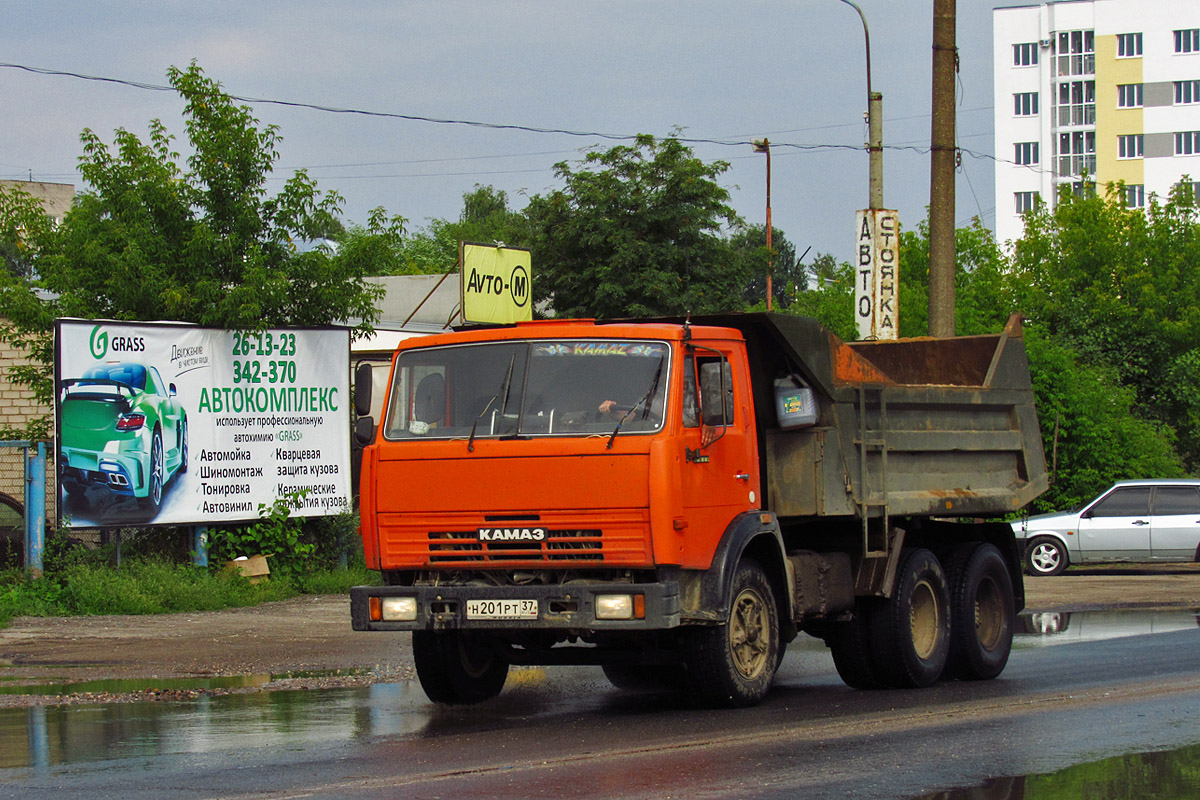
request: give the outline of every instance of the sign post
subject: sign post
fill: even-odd
[[[870,209],[856,212],[855,316],[860,340],[898,339],[898,212],[894,210]]]

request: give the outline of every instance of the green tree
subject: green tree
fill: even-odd
[[[470,242],[486,244],[502,243],[510,247],[528,247],[532,245],[533,232],[528,218],[522,213],[509,208],[507,194],[490,186],[478,185],[463,196],[463,209],[457,221],[433,219],[426,230],[407,239],[404,244],[404,249],[410,263],[420,272],[442,273],[452,270],[459,259],[459,242]],[[535,265],[535,276],[539,265]]]
[[[846,341],[857,340],[857,325],[854,313],[854,270],[849,262],[838,262],[832,254],[817,254],[808,270],[813,277],[812,285],[804,291],[797,293],[787,313],[813,317]]]
[[[767,265],[771,264],[773,310],[786,310],[800,292],[807,288],[807,272],[797,255],[795,246],[781,229],[772,228],[772,253],[768,252],[766,245],[766,231],[764,225],[751,225],[733,232],[729,239],[729,245],[736,256],[745,260],[744,270],[749,276],[743,295],[744,302],[747,306],[765,310],[766,283]]]
[[[559,162],[555,173],[566,183],[563,189],[531,198],[526,213],[533,227],[534,300],[549,303],[557,316],[610,317],[726,311],[738,307],[747,278],[745,261],[734,256],[721,232],[743,224],[728,203],[729,193],[716,182],[729,165],[721,161],[705,164],[675,137],[658,140],[643,134],[633,144],[588,153],[577,167]]]
[[[53,353],[52,325],[55,314],[36,291],[37,267],[41,260],[53,254],[57,247],[56,230],[37,200],[19,189],[10,191],[0,188],[0,251],[5,267],[0,274],[0,341],[27,352],[31,363],[11,366],[5,377],[17,384],[32,388],[38,403],[49,405],[53,398],[51,372]],[[0,439],[49,439],[50,417],[44,417],[21,429],[0,424]]]
[[[1178,430],[1186,459],[1195,465],[1200,457],[1189,395],[1195,392],[1194,354],[1200,346],[1200,226],[1190,193],[1175,192],[1163,203],[1153,197],[1148,211],[1124,207],[1122,186],[1116,185],[1103,196],[1076,197],[1065,193],[1053,211],[1043,207],[1027,215],[1025,236],[1017,244],[1008,286],[1016,305],[1028,315],[1032,326],[1075,350],[1081,362],[1113,369],[1119,382],[1133,390],[1135,407],[1141,414]]]
[[[271,326],[352,323],[358,333],[368,332],[379,315],[374,303],[383,290],[362,280],[375,269],[366,258],[335,258],[327,247],[306,245],[342,231],[336,215],[342,200],[334,193],[323,194],[303,171],[293,174],[274,197],[267,194],[266,183],[278,155],[279,133],[275,126],[260,126],[247,107],[239,106],[193,63],[186,71],[171,67],[167,77],[185,102],[184,119],[191,154],[183,164],[164,123],[151,120],[147,141],[124,129],[117,129],[112,149],[92,130],[83,130],[80,171],[88,185],[57,231],[46,233],[32,264],[34,279],[8,282],[3,288],[8,327],[4,338],[30,345],[35,365],[13,376],[48,401],[52,395],[50,324],[56,316],[129,320],[170,319],[242,330],[258,330]]]
[[[92,130],[84,130],[80,172],[91,189],[82,194],[64,222],[60,255],[40,265],[43,285],[58,294],[60,312],[72,316],[124,319],[172,319],[247,331],[282,325],[317,325],[356,319],[360,331],[367,332],[377,315],[374,304],[379,289],[362,281],[367,271],[362,263],[333,258],[323,247],[305,249],[305,244],[337,233],[340,198],[334,193],[322,194],[303,170],[288,177],[278,195],[268,196],[265,185],[278,155],[279,133],[275,126],[260,126],[248,107],[239,106],[194,64],[185,70],[171,67],[167,77],[185,101],[184,118],[191,154],[182,165],[171,136],[159,120],[150,122],[148,142],[120,128],[112,150]]]

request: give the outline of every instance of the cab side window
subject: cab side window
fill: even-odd
[[[707,426],[726,426],[734,423],[734,411],[732,369],[728,361],[722,357],[705,355],[686,359],[684,367],[685,380],[683,418],[685,427],[694,428],[703,424]]]

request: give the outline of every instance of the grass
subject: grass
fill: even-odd
[[[287,599],[301,594],[346,594],[352,585],[379,583],[379,574],[360,566],[315,569],[309,572],[273,575],[269,580],[256,584],[239,575],[219,569],[206,569],[153,557],[125,559],[120,566],[83,560],[68,560],[47,570],[43,578],[32,580],[19,570],[0,571],[0,627],[6,626],[15,616],[68,616],[118,614],[155,614],[249,606],[264,602]]]

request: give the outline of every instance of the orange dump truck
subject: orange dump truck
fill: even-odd
[[[550,321],[474,329],[404,341],[396,352],[381,420],[360,417],[355,435],[365,444],[360,483],[361,528],[368,567],[382,571],[385,585],[352,589],[352,626],[362,631],[411,631],[417,675],[429,698],[444,703],[476,703],[500,693],[511,665],[596,664],[616,686],[628,689],[684,689],[713,706],[757,704],[768,690],[787,643],[803,632],[826,641],[841,677],[854,688],[921,687],[943,679],[987,679],[999,674],[1007,662],[1016,613],[1025,602],[1019,555],[1010,525],[993,520],[1020,509],[1047,487],[1046,471],[1019,318],[993,336],[845,343],[809,318],[747,313],[688,320]],[[369,366],[356,383],[359,414],[370,413]]]

